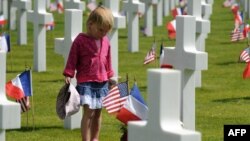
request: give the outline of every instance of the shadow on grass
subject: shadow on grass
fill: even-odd
[[[250,97],[241,97],[239,98],[231,98],[223,99],[213,100],[212,102],[226,103],[233,102],[237,102],[241,100],[250,100]]]
[[[55,82],[64,82],[64,80],[62,79],[56,79],[54,80],[44,80],[38,81],[42,83]]]
[[[62,129],[65,129],[61,126],[45,126],[41,127],[33,127],[35,128],[31,127],[22,127],[19,129],[8,130],[8,132],[16,131],[21,132],[29,132],[33,131],[46,130]]]
[[[239,63],[237,59],[234,61],[230,61],[226,62],[216,63],[216,65],[226,66],[229,65],[234,64],[238,64]]]

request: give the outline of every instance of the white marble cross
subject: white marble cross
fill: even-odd
[[[17,20],[18,24],[16,25],[18,25],[17,30],[18,30],[17,43],[19,45],[26,45],[27,43],[27,11],[30,10],[31,10],[31,1],[29,0],[16,0],[12,2],[12,5],[17,8],[18,12],[18,16]]]
[[[202,10],[202,19],[209,20],[212,13],[212,4],[207,3],[206,0],[201,0]]]
[[[64,65],[66,65],[68,57],[68,56],[72,43],[77,35],[82,32],[82,20],[83,22],[82,16],[78,16],[83,14],[83,12],[82,10],[74,9],[65,9],[65,15],[64,24],[65,22],[64,29],[64,38],[56,38],[55,41],[55,52],[58,54],[63,55],[64,61]],[[80,127],[80,123],[82,116],[82,111],[80,110],[79,112],[75,114],[70,117],[67,117],[64,121],[64,128],[69,129],[81,128]],[[72,81],[72,85],[76,85],[76,81],[75,77]]]
[[[123,10],[126,11],[128,18],[128,50],[131,52],[138,52],[139,50],[139,18],[138,13],[143,14],[144,12],[145,7],[144,3],[142,3],[138,0],[128,0],[123,2]]]
[[[199,51],[205,51],[205,40],[207,36],[207,35],[210,31],[210,22],[211,21],[202,19],[201,9],[201,1],[193,0],[188,0],[187,7],[188,7],[187,9],[188,15],[191,15],[196,17],[196,33],[198,33],[196,39],[196,49]],[[197,70],[195,73],[196,77],[195,79],[195,83],[196,87],[201,87],[202,83],[201,74],[202,76],[201,71]]]
[[[6,97],[5,87],[6,83],[6,52],[2,51],[0,51],[0,63],[1,61],[0,70],[0,141],[5,141],[5,130],[10,129],[16,129],[21,127],[21,111],[20,104],[19,104],[15,102],[8,101]]]
[[[115,76],[117,79],[118,81],[118,59],[119,61],[118,54],[118,50],[119,46],[118,41],[118,29],[121,29],[126,27],[126,17],[121,15],[119,12],[119,6],[120,2],[116,0],[105,0],[104,3],[104,5],[112,10],[112,12],[114,19],[114,25],[112,30],[110,34],[109,33],[109,37],[111,45],[111,50],[112,66],[113,70],[114,68]]]
[[[155,141],[153,140],[160,141],[201,141],[201,134],[198,132],[186,129],[182,127],[180,119],[181,81],[181,75],[180,71],[176,70],[164,69],[148,69],[148,106],[149,110],[148,117],[147,121],[132,121],[128,123],[128,140],[131,141]]]
[[[9,29],[11,30],[15,30],[16,28],[16,23],[17,17],[16,19],[17,8],[12,6],[12,3],[16,0],[8,0],[8,4],[10,9],[9,13],[10,11],[9,15],[10,14],[8,18],[10,19],[9,22],[10,22]]]
[[[168,16],[170,11],[169,0],[163,0],[163,16]]]
[[[145,4],[145,9],[144,24],[145,29],[146,27],[147,33],[144,35],[149,36],[153,36],[153,25],[154,27],[153,23],[154,25],[153,20],[154,19],[153,12],[153,5],[156,5],[158,1],[159,0],[143,0],[142,2],[146,3]]]
[[[29,10],[27,14],[28,18],[28,21],[33,22],[33,26],[34,32],[33,31],[34,48],[33,63],[34,67],[34,71],[40,72],[42,71],[46,71],[46,29],[45,24],[53,21],[53,18],[51,13],[47,13],[46,10],[46,1],[44,0],[35,0],[34,3],[34,11],[30,10]]]
[[[176,36],[176,47],[174,48],[172,47],[164,48],[164,53],[163,64],[171,64],[176,69],[181,71],[181,77],[182,82],[181,87],[182,91],[181,92],[181,119],[184,125],[184,128],[194,130],[195,128],[195,74],[195,70],[202,70],[207,69],[207,60],[208,58],[207,53],[196,50],[195,44],[196,26],[197,26],[196,21],[194,16],[186,15],[184,16],[176,16],[176,27],[177,31]]]
[[[84,11],[85,11],[85,6],[86,8],[85,4],[86,5],[84,1],[76,0],[70,0],[68,1],[64,1],[64,8],[67,9],[78,9]]]
[[[170,11],[174,9],[176,5],[175,4],[175,0],[169,0],[169,5]]]
[[[162,13],[163,9],[163,0],[158,0],[156,7],[156,25],[158,26],[162,26],[163,22],[163,11]]]

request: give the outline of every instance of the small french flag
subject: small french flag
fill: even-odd
[[[9,34],[4,33],[4,35],[3,33],[1,37],[0,35],[0,50],[4,50],[6,52],[10,52],[10,38]]]
[[[166,26],[168,33],[168,37],[171,39],[175,39],[176,37],[176,20],[173,20],[166,25]]]
[[[4,26],[7,22],[7,21],[4,16],[3,14],[1,15],[0,16],[0,26]]]
[[[10,81],[6,83],[6,92],[8,96],[17,100],[18,100],[26,96],[32,96],[32,79],[31,70],[29,70],[22,72],[23,73],[17,75],[15,78]]]

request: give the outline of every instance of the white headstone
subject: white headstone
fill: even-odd
[[[64,1],[64,8],[67,9],[78,9],[84,11],[85,11],[85,6],[86,8],[85,4],[86,5],[84,1],[76,0],[67,0],[69,1]]]
[[[163,0],[158,0],[158,2],[156,8],[156,25],[158,26],[162,26],[163,22],[163,11],[162,13],[163,9]]]
[[[12,3],[16,0],[9,0],[8,3],[9,1],[10,9],[10,16],[9,14],[10,21],[9,19],[10,23],[10,28],[9,26],[10,30],[15,30],[16,28],[16,16],[17,8],[12,6]]]
[[[203,20],[202,18],[201,9],[201,1],[193,0],[188,0],[187,6],[188,8],[188,15],[191,15],[196,17],[196,33],[199,33],[197,34],[196,43],[196,50],[204,52],[205,50],[205,40],[207,36],[207,35],[210,31],[210,21],[208,20]],[[195,75],[195,86],[197,87],[201,87],[202,83],[201,76],[201,71],[197,70],[195,73],[196,77]]]
[[[146,27],[147,33],[144,35],[149,36],[153,36],[153,25],[154,27],[153,23],[154,25],[153,20],[154,19],[153,12],[153,5],[156,5],[158,1],[159,0],[143,0],[142,2],[146,3],[145,4],[145,9],[144,24],[145,29]]]
[[[112,10],[112,12],[114,19],[114,25],[112,30],[110,34],[109,33],[109,37],[111,45],[111,52],[112,64],[112,68],[113,68],[115,73],[115,77],[118,78],[118,59],[119,61],[118,54],[118,50],[119,46],[118,41],[118,29],[125,28],[126,26],[126,17],[121,15],[119,12],[120,2],[116,0],[105,0],[104,3],[104,5]]]
[[[209,4],[204,0],[201,1],[202,9],[202,19],[209,20],[212,13],[212,4]]]
[[[27,43],[27,11],[30,10],[31,10],[31,1],[29,0],[17,0],[13,1],[12,5],[17,8],[18,13],[16,14],[18,14],[17,23],[18,21],[17,26],[18,24],[17,31],[18,29],[17,44],[20,45],[26,45]]]
[[[175,7],[175,0],[169,0],[170,11],[174,9]]]
[[[155,141],[153,140],[160,141],[201,141],[201,133],[182,128],[180,118],[180,113],[181,81],[181,76],[180,71],[167,69],[149,69],[148,72],[148,109],[149,107],[148,120],[146,121],[133,121],[128,123],[128,140],[131,141]]]
[[[143,14],[144,12],[145,7],[144,3],[142,3],[138,0],[128,0],[123,2],[123,10],[126,11],[128,18],[128,22],[127,20],[128,26],[128,50],[131,52],[138,52],[139,50],[139,18],[138,14]]]
[[[1,141],[5,141],[5,130],[10,129],[16,129],[21,127],[21,109],[19,104],[15,102],[8,101],[6,97],[5,89],[6,81],[6,52],[2,51],[0,51],[0,63],[1,61],[0,70],[0,139]]]
[[[163,0],[163,16],[168,16],[170,11],[169,0]]]
[[[174,48],[172,47],[164,48],[164,53],[163,64],[171,64],[176,69],[181,71],[181,77],[182,82],[181,87],[182,91],[181,92],[181,119],[184,125],[184,128],[194,130],[195,128],[195,74],[195,70],[202,70],[207,69],[207,53],[203,52],[197,50],[195,46],[195,34],[196,36],[195,30],[197,25],[196,22],[195,17],[188,15],[184,16],[176,16],[176,26],[177,32],[176,37],[176,47]]]
[[[65,9],[65,15],[64,24],[65,22],[64,29],[64,38],[56,38],[55,41],[55,52],[58,54],[63,55],[64,60],[64,64],[66,65],[68,57],[68,56],[72,43],[77,35],[81,32],[82,32],[82,22],[83,20],[81,14],[82,16],[83,12],[82,10],[72,9]],[[81,124],[80,126],[82,115],[82,110],[79,110],[79,112],[75,114],[70,117],[67,117],[64,121],[64,128],[69,129],[71,129],[80,128]],[[73,84],[76,85],[76,80],[75,77],[72,81]]]
[[[46,0],[46,6],[48,10],[50,7],[51,1],[50,0]]]
[[[33,31],[34,48],[34,52],[33,59],[34,57],[33,63],[34,67],[34,71],[40,72],[42,71],[46,71],[46,29],[45,24],[53,21],[53,18],[51,13],[47,13],[46,10],[46,1],[42,0],[35,0],[34,3],[34,11],[29,10],[27,14],[28,18],[28,21],[33,22],[33,27],[34,33]]]

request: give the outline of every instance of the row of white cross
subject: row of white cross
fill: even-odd
[[[155,137],[156,134],[163,140],[168,136],[169,140],[174,141],[179,140],[180,136],[183,137],[182,141],[187,140],[197,141],[200,140],[200,134],[194,131],[195,127],[195,70],[199,71],[207,69],[207,54],[202,50],[198,51],[197,47],[201,44],[205,45],[204,41],[210,31],[210,22],[202,19],[201,10],[201,3],[194,0],[190,0],[188,5],[189,7],[188,13],[194,16],[181,16],[177,17],[177,29],[176,48],[165,48],[164,50],[166,55],[164,59],[164,63],[172,64],[176,70],[150,70],[148,74],[148,83],[149,91],[148,106],[150,110],[149,116],[147,122],[137,122],[129,125],[129,140],[137,140],[138,138],[135,139],[133,134],[140,133],[146,133],[143,131],[153,131],[150,133],[138,140],[152,140],[151,137]],[[45,1],[35,0],[34,7],[34,11],[28,11],[28,20],[34,22],[34,40],[36,40],[34,46],[35,53],[34,58],[35,70],[40,71],[46,70],[46,60],[42,59],[46,57],[46,51],[45,30],[43,24],[50,21],[52,15],[46,12],[46,5]],[[65,10],[65,33],[64,38],[55,38],[55,52],[63,55],[66,62],[70,46],[77,34],[82,31],[82,19],[79,19],[79,15],[82,15],[82,10],[69,10]],[[16,106],[11,111],[10,104],[2,104],[2,101],[0,105],[4,111],[0,111],[1,115],[6,115],[0,118],[0,137],[4,138],[5,129],[20,128],[20,107]],[[128,14],[130,19],[135,18],[128,25],[128,29],[138,27],[138,12],[142,12],[146,9],[140,6],[140,2],[136,0],[134,1],[130,0],[126,3],[124,3],[124,7],[130,8]],[[115,29],[111,34],[111,40],[118,40],[117,28],[125,28],[125,18],[117,14],[115,17]],[[65,126],[70,129],[79,128],[80,124],[81,114],[78,114],[68,119],[66,119]],[[6,63],[0,73],[1,78],[0,85],[0,93],[1,100],[6,100],[4,85],[5,85]],[[118,11],[119,3],[111,0],[105,0],[105,6],[115,9],[114,16]],[[7,113],[16,114],[13,121],[18,121],[10,126],[5,125],[10,119],[5,119],[9,116]],[[30,6],[27,4],[23,4],[23,7],[18,9],[28,9],[22,11],[24,12],[28,10]],[[1,53],[1,62],[6,62],[4,53]],[[210,10],[204,6],[204,10],[211,12],[211,6],[210,4]],[[203,40],[202,43],[197,43],[198,39]],[[118,56],[118,49],[114,52],[114,54]],[[196,33],[199,33],[200,37],[196,37]],[[203,17],[209,17],[210,15],[203,15]],[[184,122],[182,128],[180,121]],[[118,46],[117,41],[114,45]],[[130,9],[134,7],[134,11]],[[22,4],[16,4],[20,6]],[[135,29],[130,31],[136,31]],[[76,20],[79,22],[74,22]],[[136,22],[137,24],[133,26]]]

